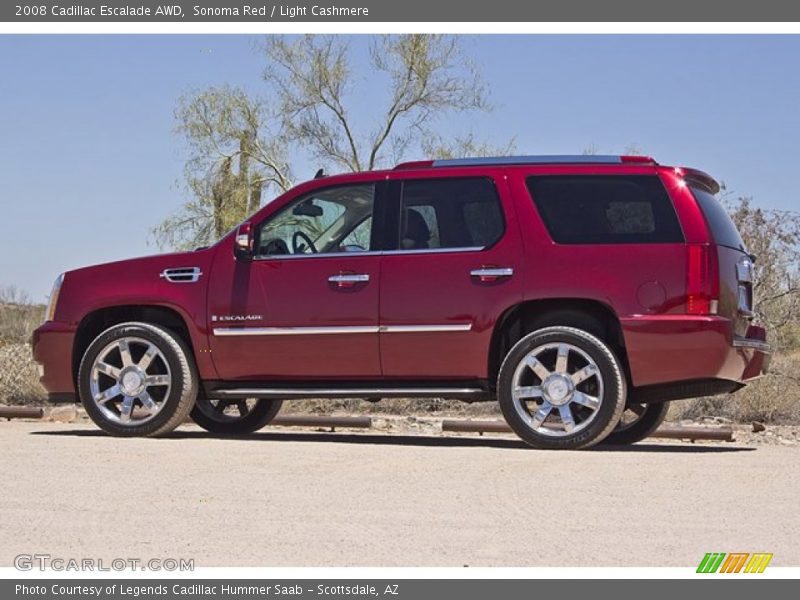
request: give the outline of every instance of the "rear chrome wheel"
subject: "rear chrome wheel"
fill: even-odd
[[[629,445],[643,440],[651,435],[665,419],[669,409],[669,402],[643,404],[639,403],[628,404],[616,428],[603,440],[603,444]]]
[[[116,325],[101,333],[89,346],[82,359],[78,375],[79,394],[87,413],[97,425],[112,435],[125,436],[157,436],[170,432],[187,418],[197,395],[197,377],[191,353],[182,340],[173,332],[151,324],[133,322]]]
[[[192,419],[200,426],[210,432],[233,435],[251,433],[262,428],[272,421],[279,411],[282,405],[282,400],[246,399],[209,399],[201,392],[191,413]]]
[[[512,429],[527,443],[540,448],[583,448],[598,443],[615,427],[623,410],[625,394],[624,378],[618,361],[611,350],[599,339],[585,331],[569,327],[548,327],[529,334],[514,346],[502,365],[498,380],[498,398],[505,417]]]
[[[603,380],[598,366],[588,354],[573,344],[562,342],[541,345],[528,352],[514,371],[512,397],[517,414],[535,431],[543,435],[562,436],[566,433],[576,433],[587,427],[595,417],[600,406],[603,392]]]

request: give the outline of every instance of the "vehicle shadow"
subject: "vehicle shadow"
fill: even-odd
[[[327,443],[424,447],[498,448],[520,450],[534,450],[519,440],[486,436],[467,437],[463,436],[440,436],[352,433],[324,432],[299,432],[295,431],[273,432],[260,432],[244,435],[219,435],[203,431],[175,431],[167,436],[149,439],[156,443],[162,440],[199,440],[206,439],[272,442]],[[597,452],[670,453],[683,453],[694,454],[756,451],[754,447],[720,445],[690,444],[676,442],[663,444],[645,443],[625,446],[611,445],[599,445],[590,450]],[[30,435],[111,438],[104,431],[90,429],[32,431]]]

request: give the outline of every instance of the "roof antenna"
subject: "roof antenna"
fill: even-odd
[[[314,179],[318,179],[323,177],[325,176],[324,169],[322,168],[320,168],[316,173],[314,177]]]

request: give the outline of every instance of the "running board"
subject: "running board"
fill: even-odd
[[[207,393],[211,398],[238,399],[256,398],[265,399],[308,399],[331,398],[399,398],[418,397],[462,399],[466,397],[472,399],[483,396],[488,396],[486,390],[471,387],[407,388],[400,387],[388,388],[337,388],[333,389],[313,388],[265,388],[250,387],[240,388],[216,389]]]

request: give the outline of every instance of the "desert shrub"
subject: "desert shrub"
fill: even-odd
[[[0,402],[8,404],[38,404],[44,402],[46,398],[45,392],[39,382],[38,371],[32,357],[30,344],[13,343],[0,346]]]
[[[24,343],[29,342],[32,331],[43,321],[45,306],[31,303],[30,297],[13,286],[0,287],[0,342],[13,343]]]

